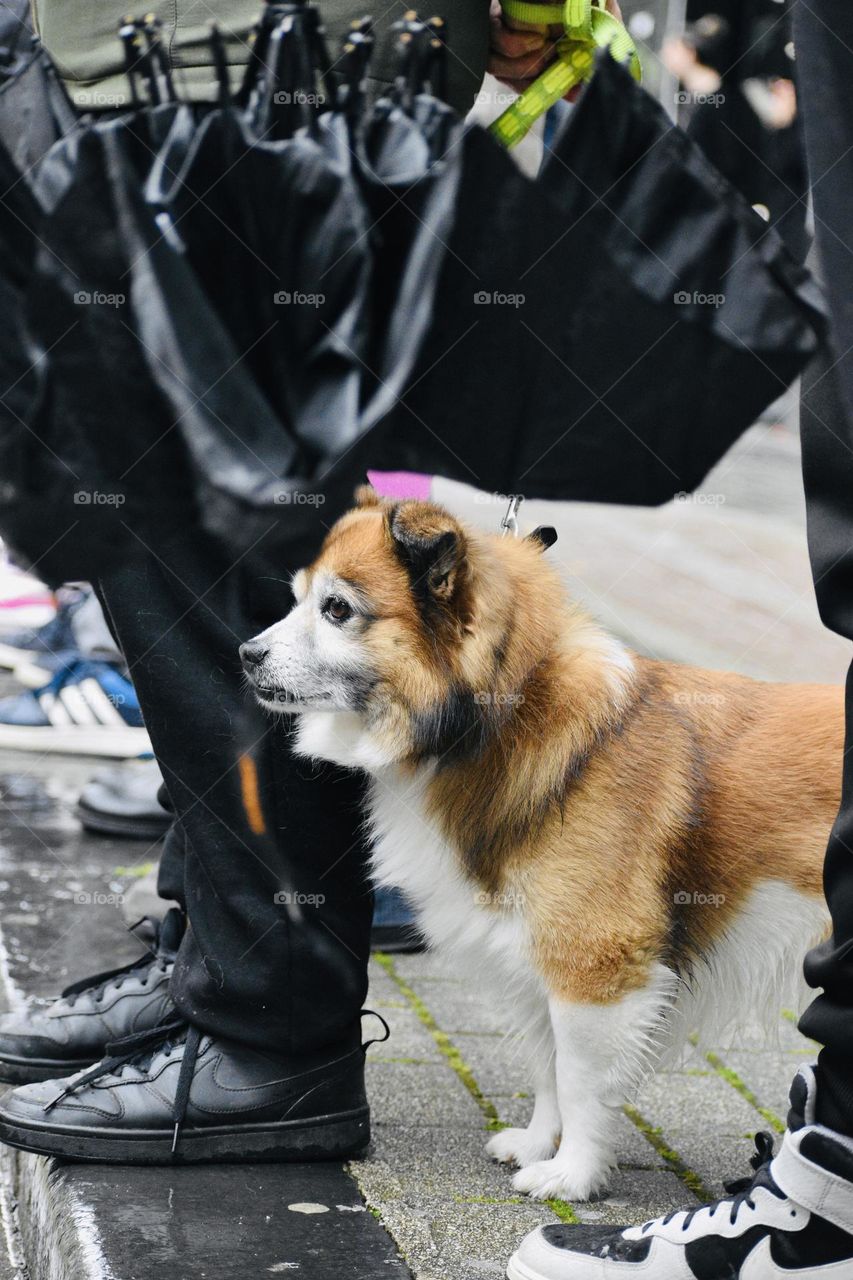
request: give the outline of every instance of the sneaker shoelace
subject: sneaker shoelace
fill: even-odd
[[[750,1160],[754,1174],[723,1183],[727,1195],[712,1204],[697,1207],[688,1211],[675,1210],[662,1217],[644,1223],[640,1232],[646,1233],[657,1225],[666,1226],[681,1214],[685,1215],[680,1227],[686,1231],[697,1214],[705,1213],[712,1219],[719,1208],[728,1207],[730,1223],[734,1225],[741,1207],[745,1203],[751,1210],[756,1207],[751,1194],[760,1186],[776,1194],[780,1194],[769,1173],[769,1166],[773,1157],[774,1140],[771,1134],[765,1131],[755,1133],[755,1151]]]
[[[184,1047],[172,1111],[173,1131],[171,1154],[176,1154],[188,1105],[190,1090],[198,1055],[202,1032],[181,1017],[165,1021],[150,1029],[132,1034],[107,1046],[105,1058],[101,1062],[69,1081],[57,1095],[42,1108],[47,1114],[60,1102],[89,1084],[110,1075],[120,1079],[125,1068],[131,1066],[144,1071],[159,1052],[170,1058],[173,1049]]]

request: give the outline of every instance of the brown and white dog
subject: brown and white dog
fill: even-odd
[[[842,690],[834,687],[774,684],[642,658],[628,651],[571,601],[545,554],[549,530],[516,540],[465,527],[440,506],[418,501],[384,502],[368,488],[357,493],[358,506],[333,525],[314,564],[295,575],[293,611],[240,650],[254,693],[271,712],[298,713],[297,749],[304,755],[368,771],[375,879],[405,890],[432,945],[451,951],[525,1033],[537,1092],[530,1126],[498,1133],[487,1145],[492,1157],[520,1166],[513,1185],[535,1196],[583,1199],[602,1189],[613,1163],[618,1106],[693,1026],[709,1036],[779,1009],[798,990],[802,954],[827,928],[820,876],[824,849],[839,801],[843,735]]]

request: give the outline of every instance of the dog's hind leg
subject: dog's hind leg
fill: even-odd
[[[513,1178],[513,1187],[540,1199],[586,1200],[602,1192],[615,1165],[615,1140],[620,1107],[659,1058],[667,1018],[672,977],[663,967],[648,986],[610,1003],[580,1004],[553,997],[548,1001],[555,1044],[556,1088],[562,1135],[557,1153],[550,1159],[538,1160],[522,1168]]]
[[[554,1036],[547,1004],[543,1006],[539,1019],[528,1030],[525,1037],[527,1050],[531,1063],[535,1095],[534,1108],[529,1125],[525,1128],[507,1128],[498,1133],[487,1143],[486,1152],[498,1161],[522,1167],[538,1161],[545,1161],[555,1153],[560,1138],[561,1124],[556,1081]]]

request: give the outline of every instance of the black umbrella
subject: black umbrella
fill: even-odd
[[[47,210],[29,291],[27,322],[32,351],[47,357],[49,393],[39,431],[41,450],[17,512],[18,542],[27,549],[50,528],[62,537],[63,561],[86,561],[89,575],[111,557],[125,553],[131,529],[156,541],[190,519],[232,541],[257,537],[249,521],[235,521],[235,504],[279,518],[301,477],[311,477],[316,458],[343,450],[358,431],[362,297],[367,281],[368,245],[361,201],[332,131],[312,127],[288,138],[292,102],[300,103],[306,64],[293,47],[308,31],[288,22],[285,41],[269,46],[277,74],[265,93],[253,93],[249,111],[228,104],[196,121],[189,110],[172,103],[145,108],[118,120],[82,125],[69,142],[56,146],[42,165],[38,189]],[[288,537],[297,515],[288,513]]]
[[[310,97],[325,59],[316,16],[289,4],[265,22],[248,84],[234,105],[224,85],[220,107],[195,126],[175,116],[143,195],[141,176],[150,159],[149,107],[124,121],[80,129],[37,256],[29,323],[40,351],[49,352],[48,442],[79,474],[123,494],[122,527],[175,528],[181,511],[238,551],[279,521],[284,537],[315,514],[299,497],[325,495],[333,510],[368,466],[433,471],[488,487],[551,496],[656,503],[696,484],[733,439],[801,368],[816,345],[819,313],[808,279],[759,221],[621,67],[605,55],[538,183],[528,180],[487,132],[458,122],[428,92],[435,67],[423,55],[440,38],[426,28],[398,31],[400,70],[393,94],[365,111],[357,82],[362,60],[320,117]],[[82,290],[126,293],[124,308],[73,310]],[[325,295],[315,315],[275,303],[276,291]],[[46,458],[55,513],[67,514],[68,484]]]
[[[445,240],[430,326],[408,388],[372,431],[364,449],[373,466],[433,471],[485,487],[535,496],[655,504],[696,486],[729,445],[794,378],[816,349],[822,324],[818,291],[778,238],[620,65],[602,53],[595,76],[556,142],[538,181],[529,182],[481,130],[469,127],[447,151],[453,226]],[[406,315],[399,307],[388,325],[390,342]],[[425,257],[432,229],[424,228]]]
[[[606,54],[537,183],[522,176],[505,153],[478,127],[445,126],[442,153],[419,126],[418,112],[437,118],[426,97],[399,93],[378,104],[351,135],[354,171],[371,216],[370,338],[363,364],[360,434],[336,457],[334,424],[326,424],[327,450],[301,482],[339,492],[368,466],[434,471],[492,489],[524,489],[529,495],[654,504],[695,486],[736,437],[802,368],[817,345],[821,314],[814,288],[777,239],[621,67]],[[251,466],[239,486],[250,507],[268,502],[270,486],[248,484]]]

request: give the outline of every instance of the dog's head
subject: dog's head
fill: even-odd
[[[357,506],[333,525],[314,564],[294,575],[295,605],[283,619],[241,647],[240,654],[252,690],[262,706],[274,713],[300,713],[299,749],[307,754],[369,768],[401,759],[443,754],[481,727],[495,681],[500,678],[501,642],[514,627],[511,615],[518,603],[493,557],[482,553],[487,536],[468,530],[441,506],[421,501],[385,502],[368,486],[356,491]],[[514,541],[517,553],[536,560],[551,531],[537,531],[523,552],[519,541],[494,539],[502,546]]]

